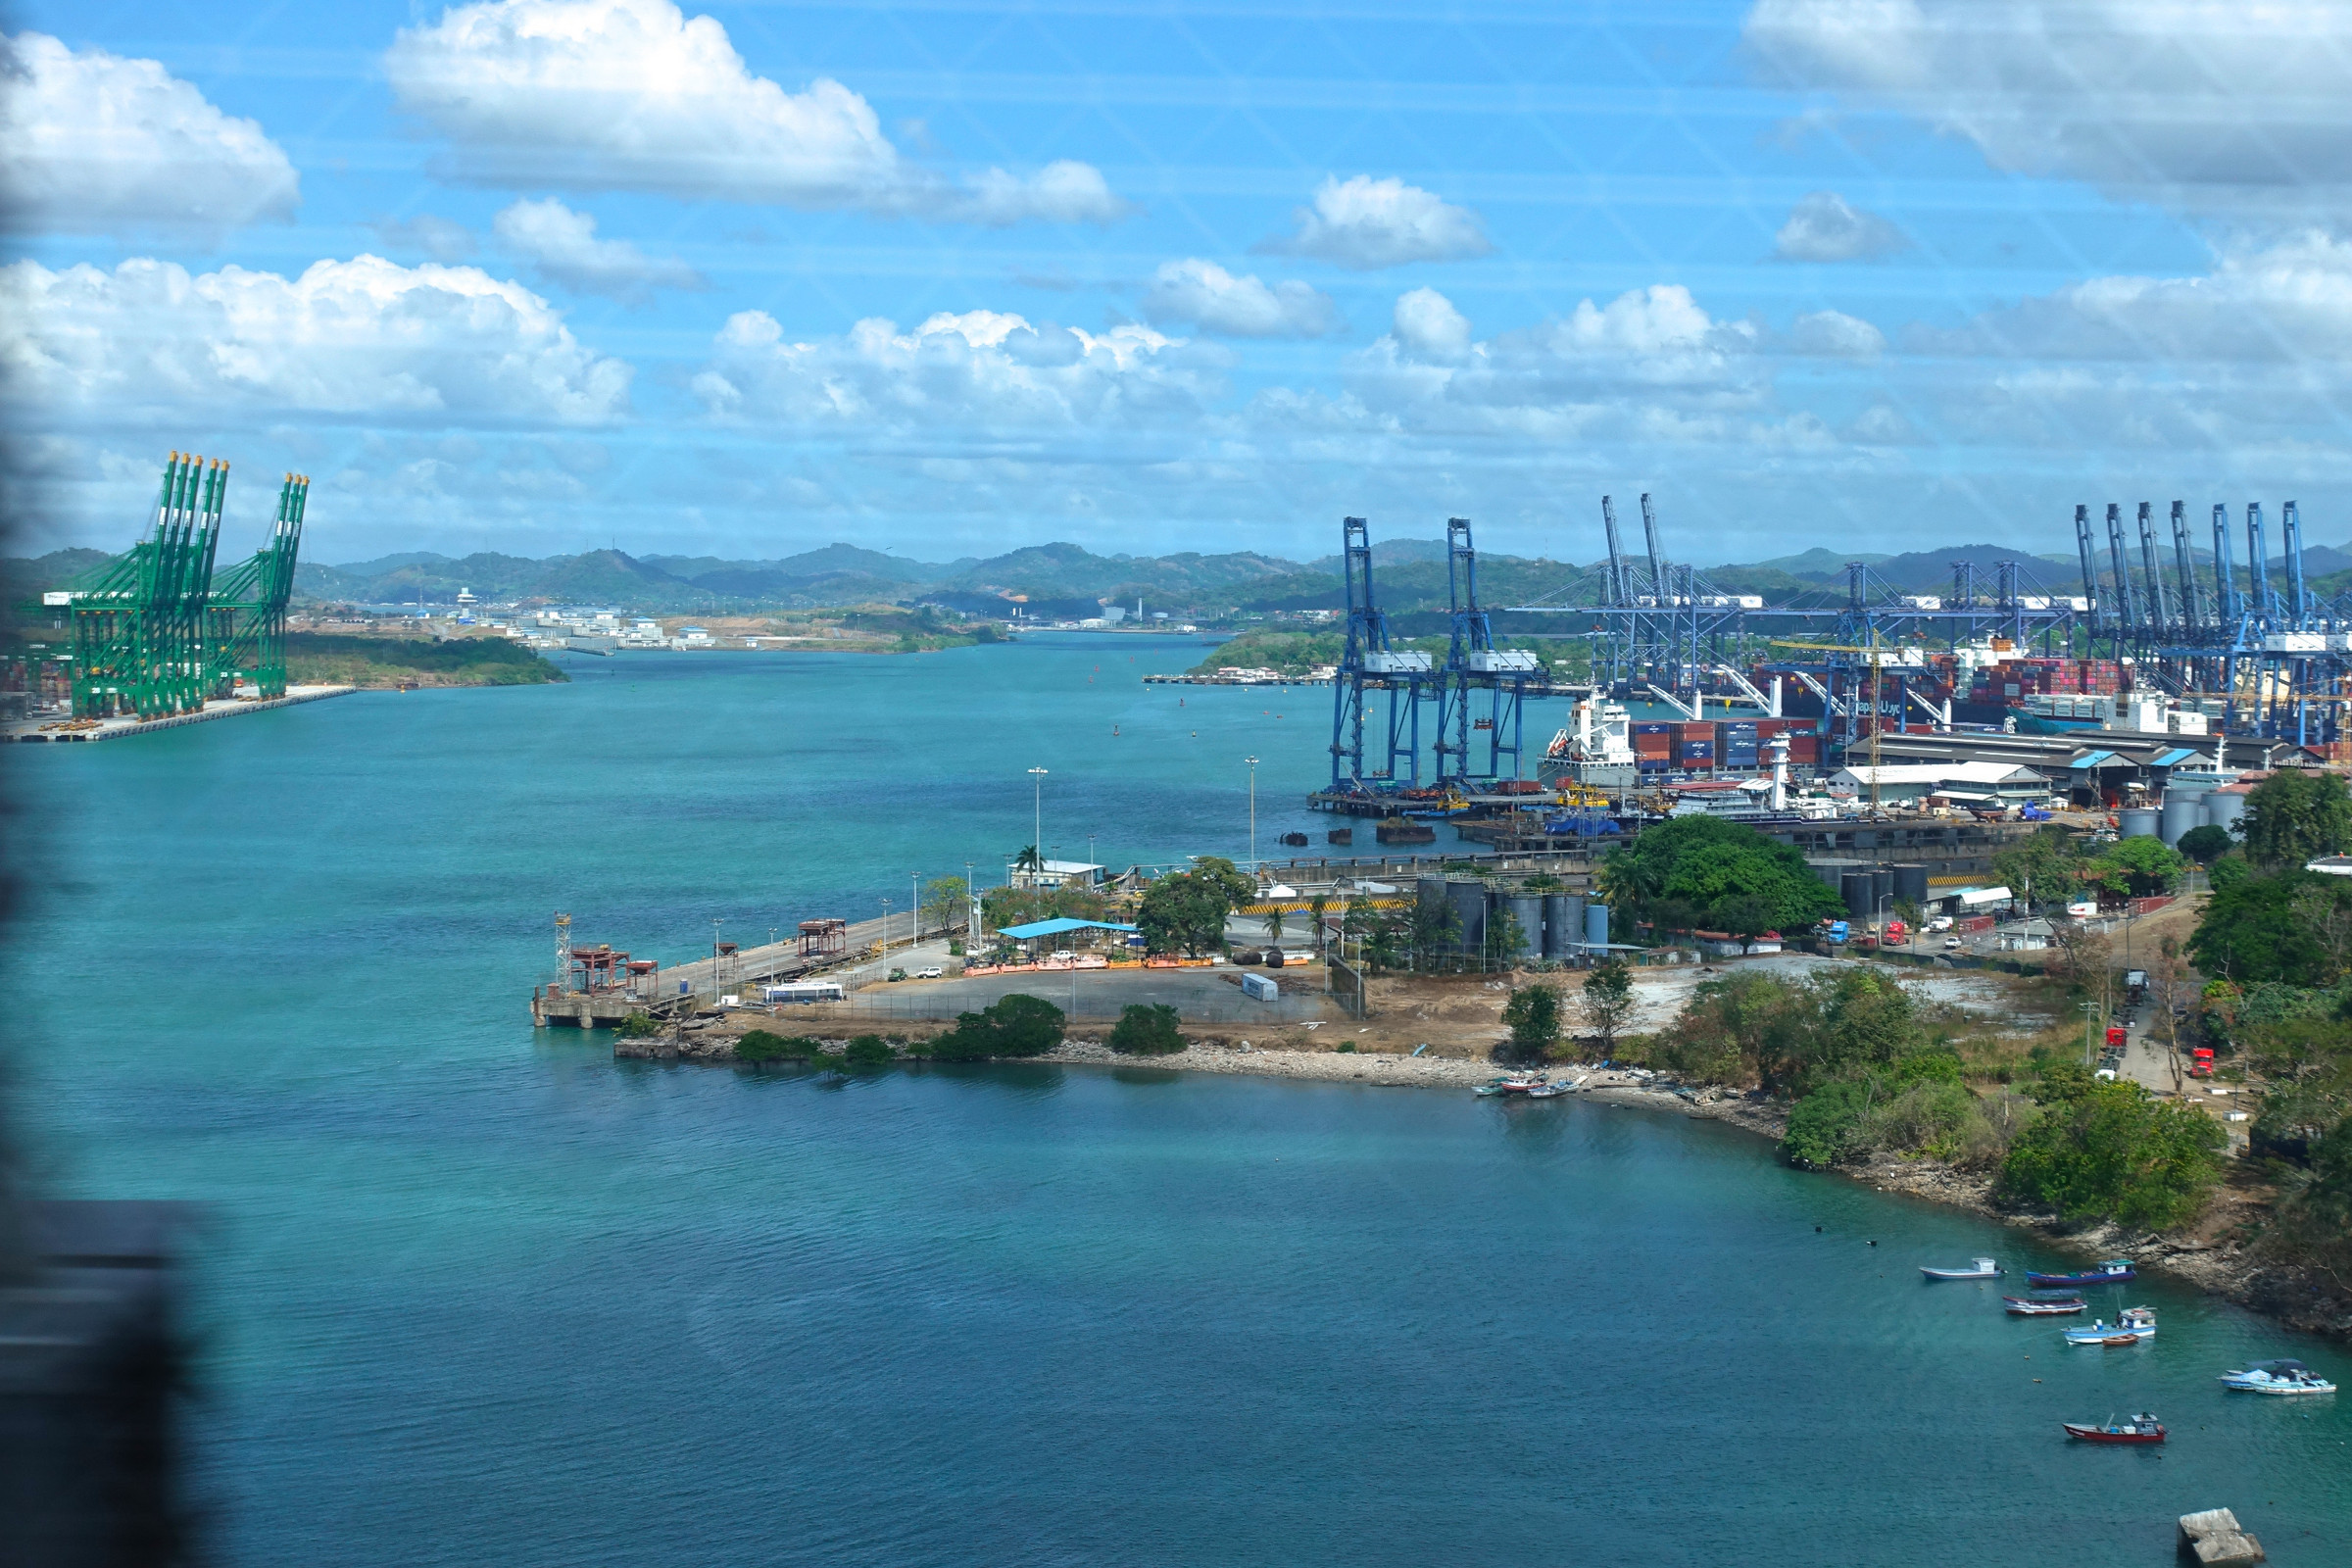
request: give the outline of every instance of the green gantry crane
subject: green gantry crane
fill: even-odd
[[[288,474],[284,478],[270,538],[261,550],[212,579],[207,610],[207,662],[211,679],[208,696],[233,698],[241,677],[250,681],[261,699],[284,697],[286,690],[285,614],[293,586],[309,482],[307,475]]]
[[[174,452],[166,466],[153,534],[119,557],[67,583],[64,591],[73,630],[73,697],[74,717],[164,716],[200,710],[206,696],[205,611],[227,482],[227,464]]]
[[[165,467],[152,534],[122,554],[44,595],[40,612],[71,633],[73,711],[75,718],[161,717],[199,710],[208,699],[234,697],[243,678],[265,699],[286,695],[285,617],[293,584],[309,483],[307,476],[286,474],[270,538],[260,551],[216,578],[215,564],[228,477],[227,463],[174,452]]]

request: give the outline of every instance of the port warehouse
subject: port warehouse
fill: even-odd
[[[208,702],[247,695],[266,702],[286,699],[285,628],[309,490],[308,476],[284,475],[269,539],[256,554],[220,567],[216,561],[230,473],[227,463],[173,452],[164,467],[160,492],[148,532],[129,549],[17,610],[20,637],[0,657],[0,716],[24,717],[28,710],[68,707],[76,720],[164,719],[199,714]]]
[[[2014,765],[2038,771],[2075,804],[2123,808],[2172,774],[2223,769],[2222,746],[2234,742],[2241,764],[2308,765],[2352,760],[2340,726],[2352,693],[2352,604],[2320,596],[2303,581],[2299,507],[2282,508],[2279,561],[2271,560],[2262,506],[2245,509],[2242,573],[2229,509],[2215,507],[2210,553],[2193,543],[2184,502],[2171,506],[2171,551],[2163,550],[2150,503],[2136,507],[2136,549],[2119,504],[2107,506],[2104,551],[2084,506],[2074,516],[2082,594],[2057,594],[2035,581],[2029,557],[1987,570],[1959,562],[1948,594],[1900,593],[1850,563],[1843,591],[1785,604],[1719,590],[1696,568],[1667,560],[1657,511],[1642,497],[1642,550],[1625,548],[1611,498],[1601,497],[1605,559],[1540,604],[1493,608],[1480,604],[1471,523],[1448,519],[1449,636],[1444,658],[1394,646],[1377,597],[1368,523],[1343,520],[1347,637],[1336,668],[1331,780],[1313,804],[1348,815],[1409,815],[1440,799],[1454,807],[1530,775],[1597,785],[1620,798],[1632,787],[1767,773],[1781,755],[1800,778],[1844,775],[1883,797],[1893,767],[1981,762],[1973,739],[2030,730],[2053,742]],[[1497,637],[1498,616],[1556,640],[1564,623],[1590,647],[1591,681],[1569,684]],[[1530,754],[1525,704],[1557,698],[1576,706],[1539,758]],[[1627,702],[1678,716],[1631,718]],[[1738,710],[1710,722],[1708,706]]]

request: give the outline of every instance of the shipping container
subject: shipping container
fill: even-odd
[[[1707,741],[1685,739],[1679,750],[1679,759],[1685,766],[1704,766],[1712,764],[1716,753],[1711,739]]]
[[[1674,723],[1662,721],[1638,721],[1631,725],[1632,733],[1637,735],[1649,734],[1671,734],[1678,733],[1678,726]]]
[[[1688,739],[1713,740],[1716,726],[1712,721],[1685,721],[1673,726],[1681,736]]]

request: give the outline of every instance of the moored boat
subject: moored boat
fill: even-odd
[[[2220,1376],[2219,1380],[2230,1390],[2278,1396],[2329,1394],[2336,1392],[2336,1385],[2314,1371],[2299,1360],[2287,1359],[2258,1363],[2246,1369],[2230,1371]]]
[[[2071,1315],[2087,1309],[2087,1302],[2078,1294],[2070,1292],[2049,1291],[2034,1293],[2026,1297],[2004,1297],[2005,1310],[2012,1315]]]
[[[1528,1094],[1545,1081],[1541,1075],[1522,1072],[1496,1076],[1474,1089],[1474,1094],[1483,1097],[1499,1095]]]
[[[2118,1259],[2102,1262],[2087,1270],[2064,1274],[2029,1272],[2027,1277],[2030,1284],[2035,1287],[2073,1287],[2127,1282],[2135,1279],[2135,1271],[2130,1259]]]
[[[2103,1425],[2061,1422],[2070,1438],[2092,1443],[2137,1445],[2160,1444],[2165,1441],[2166,1429],[2153,1414],[2143,1412],[2120,1424],[2112,1417]]]
[[[1531,1099],[1551,1098],[1567,1095],[1572,1092],[1575,1086],[1567,1080],[1542,1082],[1530,1087],[1526,1092]]]
[[[2064,1336],[2070,1345],[2121,1345],[2154,1337],[2156,1324],[2152,1309],[2142,1306],[2124,1309],[2115,1325],[2098,1320],[2087,1326],[2063,1330]]]
[[[1949,1269],[1921,1266],[1920,1272],[1929,1280],[1954,1280],[1986,1279],[2000,1276],[2003,1271],[1998,1267],[1995,1258],[1978,1257],[1969,1267]]]

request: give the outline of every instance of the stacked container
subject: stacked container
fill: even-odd
[[[1632,723],[1630,737],[1638,767],[1642,772],[1660,772],[1670,770],[1674,764],[1678,732],[1676,724],[1660,721],[1641,721]]]
[[[1760,721],[1729,721],[1719,725],[1719,763],[1724,769],[1752,770],[1760,766]]]

